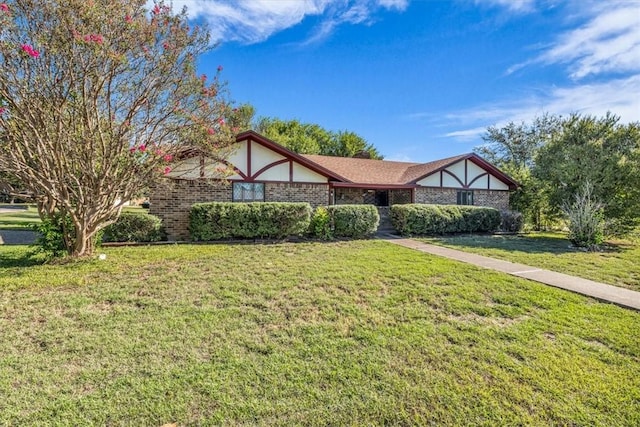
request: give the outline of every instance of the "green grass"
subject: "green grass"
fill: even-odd
[[[634,290],[640,291],[640,241],[610,241],[602,252],[586,252],[572,247],[565,235],[557,233],[540,233],[523,236],[509,235],[465,235],[419,239],[428,242],[483,255],[577,276]]]
[[[0,229],[31,229],[31,226],[41,222],[36,207],[32,205],[21,205],[28,209],[17,209],[14,211],[6,213],[0,213]],[[7,207],[14,207],[17,205],[0,204],[0,208]]]
[[[159,425],[170,422],[186,425],[568,425],[609,426],[640,425],[640,313],[539,284],[398,247],[382,241],[257,245],[200,245],[105,248],[106,260],[43,266],[22,247],[0,247],[0,425]]]
[[[22,205],[29,208],[27,209],[17,209],[14,211],[6,213],[0,213],[0,229],[15,229],[19,230],[24,229],[31,229],[32,225],[36,224],[41,222],[37,209],[34,205]],[[127,206],[123,208],[123,212],[142,213],[146,213],[149,211],[139,206]],[[17,205],[0,204],[0,208],[5,207],[14,207]]]

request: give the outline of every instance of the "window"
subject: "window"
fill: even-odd
[[[473,199],[473,191],[469,190],[462,190],[457,192],[457,204],[460,205],[472,205],[474,204]]]
[[[233,182],[233,196],[232,200],[235,202],[262,202],[265,198],[264,183],[257,183],[237,182]]]

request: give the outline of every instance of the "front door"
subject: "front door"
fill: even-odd
[[[375,193],[375,206],[389,206],[389,191],[387,190],[376,190]]]

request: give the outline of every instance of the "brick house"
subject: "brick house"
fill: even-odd
[[[237,148],[227,161],[233,168],[234,174],[224,179],[217,178],[216,167],[220,165],[200,155],[185,158],[175,164],[171,173],[150,191],[150,213],[161,217],[170,240],[188,240],[188,214],[192,204],[211,201],[242,202],[263,201],[308,202],[314,207],[335,204],[373,204],[383,211],[393,204],[412,203],[453,204],[488,206],[506,210],[509,204],[509,192],[518,186],[512,179],[476,154],[470,153],[425,163],[416,163],[298,154],[252,131],[237,135]]]

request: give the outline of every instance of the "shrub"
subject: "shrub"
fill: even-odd
[[[604,222],[603,211],[604,205],[597,201],[593,195],[593,186],[587,181],[575,195],[573,203],[564,203],[562,210],[568,218],[569,235],[569,239],[576,247],[597,248],[604,240]]]
[[[50,217],[46,217],[39,223],[33,225],[34,231],[38,232],[39,236],[34,244],[39,251],[43,252],[52,257],[61,257],[67,254],[66,245],[64,239],[63,226],[71,230],[74,226],[69,216],[63,215],[59,212]]]
[[[144,213],[122,212],[119,218],[113,223],[107,226],[104,230],[102,241],[105,242],[151,242],[163,240],[164,236],[160,218]]]
[[[406,204],[391,206],[391,220],[394,227],[401,235],[423,235],[470,232],[485,232],[497,230],[500,225],[501,219],[500,212],[493,208],[469,206],[447,205]]]
[[[331,218],[327,208],[323,207],[316,208],[311,217],[309,228],[309,234],[314,237],[320,239],[325,240],[330,240],[333,236],[333,232],[331,228]]]
[[[44,218],[40,223],[32,225],[32,229],[38,233],[39,235],[34,245],[40,252],[44,253],[49,257],[62,257],[69,254],[68,249],[74,246],[75,241],[73,237],[69,237],[70,241],[65,242],[65,236],[75,236],[75,227],[69,215],[66,215],[58,211],[51,216]],[[102,230],[94,234],[93,238],[96,248],[100,244],[103,232]]]
[[[331,228],[335,237],[339,237],[362,238],[374,234],[377,230],[380,218],[376,207],[372,205],[334,205],[326,207],[331,219]]]
[[[520,232],[523,230],[525,221],[523,214],[517,211],[507,210],[500,211],[501,217],[500,230],[506,232]]]
[[[268,202],[246,203],[214,202],[195,204],[191,207],[189,218],[189,228],[191,239],[195,241],[207,241],[232,238],[281,238],[303,234],[309,227],[311,212],[311,206],[307,203],[288,203]]]

